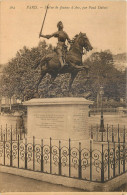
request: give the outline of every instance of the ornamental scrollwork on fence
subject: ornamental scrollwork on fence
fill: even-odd
[[[123,165],[124,157],[124,149],[123,145],[120,145],[120,157],[121,165]]]
[[[90,151],[89,150],[84,148],[84,149],[81,150],[81,166],[84,171],[90,164]]]
[[[97,150],[93,150],[92,153],[93,164],[96,169],[97,172],[99,173],[101,169],[101,152],[100,151],[96,149]]]
[[[52,146],[52,156],[53,164],[57,166],[59,163],[59,148],[56,146]]]
[[[24,162],[25,158],[25,144],[21,142],[19,145],[19,152],[21,160],[23,160]]]
[[[8,159],[10,159],[10,142],[6,142],[5,145],[5,154]]]
[[[72,147],[74,148],[71,148],[71,159],[72,165],[76,170],[78,168],[79,164],[79,151],[76,147]]]
[[[41,164],[41,146],[38,144],[36,144],[35,147],[35,158],[38,163]]]
[[[115,169],[117,167],[119,163],[120,155],[119,150],[120,152],[119,146],[116,146],[115,149]]]
[[[127,163],[127,144],[125,147],[125,160]]]
[[[63,167],[67,166],[69,153],[69,149],[65,146],[64,145],[61,149],[61,164]]]
[[[32,161],[33,155],[33,144],[28,143],[27,146],[27,160],[28,162]]]
[[[104,166],[104,172],[108,171],[107,170],[108,162],[108,149],[105,149],[104,152],[103,164]]]
[[[113,169],[114,165],[114,149],[112,147],[109,151],[109,163],[112,169]]]
[[[49,160],[50,150],[50,146],[48,145],[44,145],[43,148],[43,159],[46,164],[47,164],[48,160]]]
[[[113,169],[117,167],[118,166],[119,158],[119,149],[117,145],[115,148],[111,148],[109,151],[109,164],[111,165],[111,169]]]
[[[16,142],[12,142],[12,156],[13,160],[17,158],[18,150],[18,143]]]

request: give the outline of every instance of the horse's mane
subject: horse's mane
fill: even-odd
[[[76,34],[72,39],[72,43],[73,45],[75,41],[79,35],[80,34]]]

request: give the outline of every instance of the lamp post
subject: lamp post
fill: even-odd
[[[100,130],[98,131],[102,132],[102,142],[103,140],[103,132],[105,132],[104,125],[103,111],[103,99],[104,91],[102,85],[100,88],[100,92],[101,106],[101,113],[100,126]]]

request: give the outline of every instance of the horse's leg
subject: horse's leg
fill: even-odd
[[[50,90],[50,88],[57,76],[57,74],[50,74],[51,76],[50,81],[49,85],[50,83],[49,88]]]
[[[36,85],[36,96],[40,96],[38,94],[38,89],[39,85],[41,82],[44,76],[46,75],[47,71],[46,72],[47,68],[45,67],[43,67],[41,73],[41,75]]]
[[[69,82],[69,91],[71,91],[71,88],[74,80],[77,75],[78,72],[77,71],[73,71],[71,74],[71,78]]]

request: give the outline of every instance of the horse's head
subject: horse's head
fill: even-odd
[[[79,45],[86,49],[86,51],[89,51],[93,49],[93,48],[90,43],[90,42],[85,33],[81,33],[81,31],[77,37],[77,41]]]

